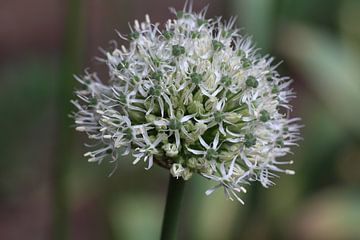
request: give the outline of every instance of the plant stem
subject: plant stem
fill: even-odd
[[[161,240],[172,240],[176,239],[177,228],[179,220],[179,217],[185,184],[185,181],[181,178],[177,179],[170,174],[166,204],[163,220],[161,236]]]
[[[81,0],[68,0],[63,2],[66,10],[65,23],[65,29],[62,49],[61,50],[62,55],[60,61],[59,82],[57,86],[57,94],[56,98],[57,110],[57,139],[52,174],[52,211],[53,216],[51,230],[51,238],[55,240],[65,240],[69,238],[69,209],[68,196],[67,179],[69,168],[73,138],[73,129],[70,127],[73,121],[68,116],[72,108],[70,101],[74,87],[75,81],[72,75],[77,72],[79,67],[81,47],[80,40],[82,15],[80,14],[81,10]]]

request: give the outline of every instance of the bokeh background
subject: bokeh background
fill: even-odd
[[[177,0],[0,0],[0,239],[9,240],[77,239],[150,240],[159,238],[167,186],[168,172],[156,167],[146,172],[141,165],[132,166],[130,159],[120,159],[118,169],[112,177],[108,177],[114,166],[105,162],[100,166],[88,163],[82,155],[86,150],[83,144],[85,137],[75,132],[68,115],[73,107],[68,103],[76,83],[71,75],[82,74],[85,68],[105,73],[105,68],[93,58],[101,55],[98,47],[110,49],[109,39],[119,41],[114,29],[127,33],[128,23],[149,13],[153,21],[163,22],[172,16],[168,10],[170,6],[181,8],[185,2]],[[298,97],[293,101],[294,109],[293,116],[300,116],[305,126],[302,130],[303,141],[289,158],[295,160],[296,176],[282,176],[274,187],[267,190],[254,183],[245,196],[246,206],[225,199],[221,190],[207,198],[204,193],[210,183],[196,176],[187,184],[178,239],[218,240],[235,239],[356,240],[360,238],[360,0],[232,0],[212,1],[194,0],[194,8],[199,10],[209,3],[208,18],[221,15],[227,18],[233,15],[238,16],[238,26],[242,27],[244,34],[252,35],[263,53],[271,53],[279,61],[284,61],[279,68],[281,74],[292,76]]]

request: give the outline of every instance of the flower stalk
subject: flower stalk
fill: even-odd
[[[73,137],[73,133],[69,127],[73,121],[67,116],[72,107],[70,101],[75,83],[72,79],[73,73],[77,71],[80,67],[82,48],[81,40],[82,30],[82,0],[67,0],[65,3],[66,8],[65,29],[60,66],[59,84],[57,89],[56,102],[58,111],[57,114],[57,139],[55,151],[56,156],[53,163],[52,176],[52,218],[51,235],[53,240],[64,240],[69,239],[70,226],[69,221],[69,206],[67,182],[67,178],[69,169]]]
[[[167,196],[165,209],[162,226],[161,236],[161,240],[175,240],[177,232],[181,207],[181,202],[182,202],[185,185],[185,181],[181,178],[175,178],[170,173],[169,178],[169,182]]]

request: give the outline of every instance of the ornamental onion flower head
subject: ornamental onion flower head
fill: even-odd
[[[214,187],[205,192],[210,195],[218,187],[223,187],[228,198],[241,201],[239,194],[246,191],[244,187],[253,181],[258,181],[265,187],[272,185],[277,172],[295,174],[292,170],[284,169],[283,165],[292,163],[277,160],[290,152],[290,148],[299,138],[298,118],[289,118],[288,112],[292,109],[288,101],[296,95],[289,87],[291,80],[278,74],[272,58],[268,56],[260,56],[250,39],[241,35],[238,29],[234,28],[235,18],[225,23],[219,18],[205,19],[206,8],[198,13],[193,12],[190,6],[181,11],[170,10],[176,15],[176,19],[168,20],[163,27],[158,23],[151,23],[148,14],[143,22],[135,21],[128,35],[117,34],[129,42],[128,47],[122,46],[106,53],[106,58],[102,61],[108,66],[109,78],[107,82],[101,81],[96,73],[87,72],[84,77],[76,77],[83,87],[75,92],[79,99],[72,101],[77,109],[74,115],[77,130],[85,133],[96,143],[91,151],[84,154],[90,162],[102,162],[105,158],[115,163],[124,156],[133,155],[133,165],[145,161],[145,168],[150,169],[154,163],[169,170],[174,177],[189,180],[194,173],[216,182]]]

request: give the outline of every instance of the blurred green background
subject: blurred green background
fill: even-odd
[[[89,67],[104,75],[106,69],[93,58],[101,55],[97,46],[110,49],[109,40],[118,40],[114,28],[126,34],[128,23],[149,13],[153,21],[163,22],[171,16],[168,7],[182,8],[184,1],[175,0],[0,0],[0,239],[13,240],[71,239],[150,240],[159,238],[166,193],[168,173],[157,166],[146,172],[140,165],[134,167],[129,159],[121,159],[117,170],[112,177],[108,177],[114,166],[105,162],[99,166],[88,163],[82,155],[86,150],[83,146],[84,136],[75,132],[67,115],[72,109],[69,101],[76,83],[72,74],[82,74],[84,68]],[[186,190],[178,239],[218,240],[235,239],[356,240],[360,238],[360,0],[232,0],[214,1],[194,0],[194,8],[198,10],[210,3],[207,16],[238,16],[238,25],[244,29],[243,33],[252,35],[262,52],[274,55],[278,61],[284,61],[279,68],[280,72],[295,79],[293,86],[299,96],[293,102],[294,107],[293,116],[300,116],[305,127],[302,131],[303,140],[290,158],[294,160],[295,176],[282,176],[274,187],[267,190],[254,183],[245,196],[246,206],[225,199],[221,190],[206,198],[204,193],[210,183],[198,176],[190,180]]]

